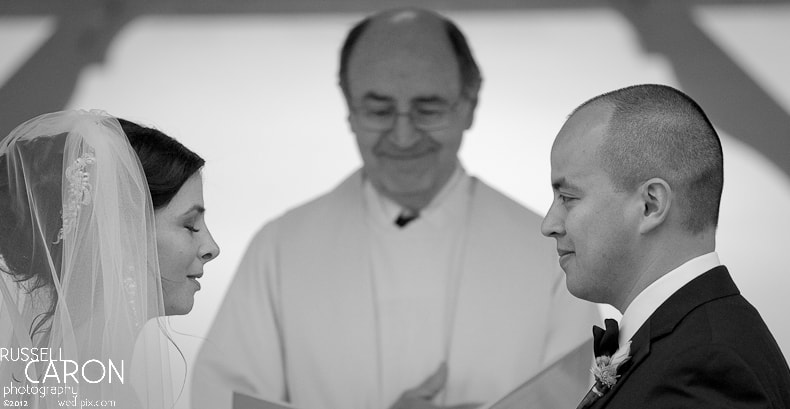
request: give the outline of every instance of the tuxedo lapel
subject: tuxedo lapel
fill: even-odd
[[[670,335],[680,321],[694,309],[703,304],[719,298],[740,294],[725,266],[718,266],[701,275],[684,286],[666,300],[648,319],[639,329],[631,339],[631,359],[622,365],[620,376],[616,384],[590,408],[604,408],[620,389],[627,386],[628,378],[649,355],[652,343],[659,339]]]
[[[691,311],[701,305],[720,298],[740,294],[726,267],[718,266],[701,275],[684,286],[675,293],[653,313],[649,320],[653,322],[653,330],[651,334],[651,340],[671,333],[680,321]]]

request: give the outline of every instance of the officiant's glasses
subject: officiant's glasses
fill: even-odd
[[[448,127],[452,121],[454,112],[457,108],[461,98],[452,103],[436,98],[430,98],[425,101],[419,101],[413,104],[407,112],[399,112],[393,102],[387,99],[373,99],[364,102],[359,106],[352,108],[359,126],[366,130],[376,132],[383,132],[392,130],[400,116],[408,116],[413,126],[421,131],[437,131]]]

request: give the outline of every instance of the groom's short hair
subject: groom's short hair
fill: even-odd
[[[691,97],[676,89],[664,85],[646,84],[627,87],[598,96],[583,104],[604,103],[613,107],[605,139],[598,150],[599,160],[616,188],[625,191],[630,191],[651,178],[658,177],[664,179],[676,193],[681,210],[683,226],[692,233],[698,233],[709,227],[717,227],[723,183],[723,157],[720,139],[712,124],[702,109]]]

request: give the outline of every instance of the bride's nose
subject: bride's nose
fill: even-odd
[[[204,264],[216,258],[220,254],[220,249],[218,245],[211,234],[206,227],[205,232],[206,232],[204,241],[199,250],[199,256]]]

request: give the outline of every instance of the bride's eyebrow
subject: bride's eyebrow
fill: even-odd
[[[203,206],[199,205],[193,205],[192,207],[182,214],[182,216],[185,216],[193,212],[197,212],[199,214],[204,214],[206,209]]]

